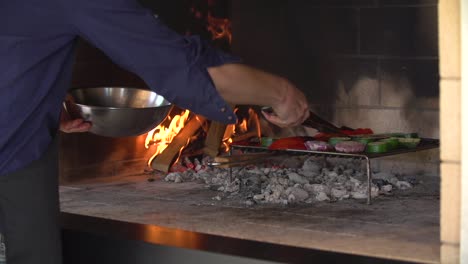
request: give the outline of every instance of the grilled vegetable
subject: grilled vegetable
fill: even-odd
[[[305,144],[308,150],[319,151],[328,151],[333,149],[333,147],[329,144],[327,142],[319,141],[306,141]]]
[[[388,151],[388,142],[378,141],[376,142],[372,142],[368,143],[366,148],[366,152],[371,153],[384,153]]]
[[[338,143],[344,141],[348,141],[352,139],[348,137],[333,137],[331,138],[330,138],[328,142],[330,145],[334,146]]]
[[[419,138],[418,133],[394,133],[390,134],[392,137],[401,138]]]
[[[339,152],[350,153],[359,153],[364,151],[366,147],[366,144],[354,141],[344,141],[337,143],[335,146],[335,150]]]
[[[372,129],[368,128],[360,128],[352,130],[346,129],[342,129],[342,132],[347,135],[349,136],[364,135],[370,135],[374,133]]]
[[[420,138],[399,138],[399,144],[404,147],[409,148],[413,148],[417,147],[421,140]]]
[[[269,147],[274,141],[274,139],[270,137],[261,137],[260,142],[262,147]]]
[[[375,141],[375,139],[370,137],[356,137],[351,140],[362,143],[366,145],[371,142]]]
[[[388,146],[388,150],[392,150],[396,149],[400,146],[399,139],[394,137],[390,137],[392,138],[388,138],[380,140],[380,141],[385,142],[386,142]]]
[[[306,145],[305,147],[305,142],[313,140],[313,138],[311,137],[302,137],[298,136],[300,137],[290,137],[278,139],[273,142],[269,147],[270,150],[277,150],[292,149],[303,150],[307,150]]]

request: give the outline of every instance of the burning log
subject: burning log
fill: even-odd
[[[223,139],[227,127],[228,126],[222,123],[213,121],[210,126],[205,142],[205,146],[203,152],[207,155],[212,157],[216,157],[219,153],[220,147],[222,143]]]
[[[258,137],[258,132],[256,131],[250,131],[243,134],[234,136],[232,139],[232,143],[239,142],[251,139],[251,138]]]
[[[211,122],[205,142],[205,146],[204,150],[203,150],[205,154],[212,157],[216,157],[219,153],[221,145],[223,141],[227,126],[227,125],[222,123],[213,121],[214,122]],[[233,107],[234,109],[235,105],[230,105],[232,109]]]
[[[191,118],[179,133],[174,137],[172,141],[163,152],[156,156],[151,162],[151,166],[153,169],[165,172],[169,172],[170,169],[173,163],[174,164],[183,148],[188,144],[190,139],[200,128],[205,123],[206,119],[200,116],[196,115]]]

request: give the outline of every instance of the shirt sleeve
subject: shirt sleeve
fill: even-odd
[[[230,107],[218,93],[207,71],[207,67],[221,65],[227,63],[238,63],[239,59],[212,47],[198,36],[183,36],[170,29],[165,25],[147,9],[140,6],[136,0],[64,0],[64,5],[71,24],[77,34],[84,38],[107,54],[115,63],[140,76],[152,90],[163,96],[170,102],[211,119],[225,123],[232,123],[236,121],[235,115]]]

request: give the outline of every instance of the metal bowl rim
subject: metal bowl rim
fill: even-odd
[[[70,92],[73,96],[74,91],[79,91],[91,89],[97,90],[98,89],[109,89],[107,88],[116,89],[137,90],[148,92],[155,94],[158,96],[162,97],[167,104],[161,105],[162,106],[140,107],[121,107],[101,106],[97,106],[80,103],[75,102],[73,101],[72,103],[81,107],[87,107],[97,109],[118,110],[123,109],[121,110],[136,109],[151,109],[163,107],[172,105],[172,103],[165,98],[165,97],[154,91],[149,89],[138,88],[134,87],[116,86],[102,86],[98,87],[80,88],[76,88],[70,91]]]
[[[130,109],[135,110],[142,109],[140,110],[152,109],[156,109],[164,107],[172,106],[172,105],[169,101],[168,104],[167,104],[159,106],[145,107],[115,107],[97,106],[89,105],[73,102],[73,104],[77,105],[77,106],[90,108],[97,109],[116,110],[126,110]]]
[[[146,91],[158,94],[156,92],[150,89],[140,88],[134,87],[116,86],[100,86],[98,87],[93,87],[75,88],[71,89],[70,92],[72,93],[75,91],[83,90],[98,89],[104,89],[108,88],[115,89],[121,89],[138,90]]]

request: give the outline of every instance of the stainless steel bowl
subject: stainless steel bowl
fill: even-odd
[[[132,88],[114,87],[98,87],[72,90],[70,93],[74,100],[67,105],[67,109],[71,116],[75,118],[80,117],[92,123],[91,132],[98,135],[113,137],[120,137],[135,136],[143,134],[151,130],[164,120],[169,112],[172,104],[153,91]]]

